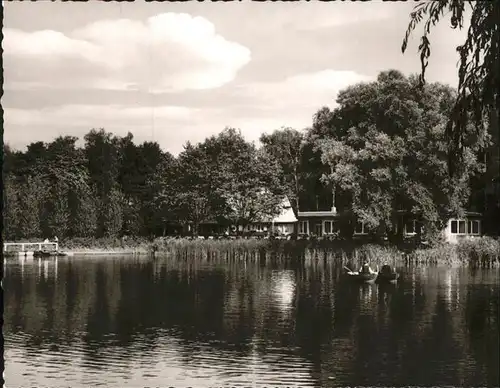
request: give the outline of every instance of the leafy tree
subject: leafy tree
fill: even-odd
[[[16,175],[20,176],[24,176],[28,175],[32,176],[37,175],[44,166],[46,159],[46,147],[45,143],[41,142],[35,142],[27,146],[27,152],[19,154],[18,163],[16,163]]]
[[[62,182],[60,181],[53,185],[50,191],[50,200],[46,214],[47,220],[48,232],[51,236],[66,237],[69,231],[70,227],[69,223],[70,219],[70,213],[68,203],[68,195],[67,186]]]
[[[71,202],[73,205],[71,221],[72,236],[83,237],[95,237],[97,232],[98,212],[98,207],[96,190],[89,185],[86,185],[78,195]]]
[[[171,222],[174,218],[174,199],[178,193],[175,190],[175,180],[174,171],[176,164],[175,158],[169,153],[163,153],[161,157],[160,161],[156,163],[154,170],[150,170],[146,177],[144,195],[142,196],[143,200],[143,208],[144,220],[147,220],[145,233],[151,235],[160,232],[165,236],[167,224]]]
[[[280,184],[285,188],[287,196],[294,212],[296,216],[300,206],[300,194],[303,174],[302,169],[303,165],[302,160],[302,153],[304,142],[304,137],[303,133],[291,128],[285,128],[280,130],[275,131],[271,134],[263,134],[260,139],[264,150],[279,167],[280,171],[281,180]]]
[[[13,150],[11,148],[8,144],[4,144],[3,149],[3,163],[2,170],[3,176],[10,176],[14,175],[15,171],[18,166],[18,161],[20,157],[20,153]]]
[[[168,153],[166,153],[162,161],[157,167],[155,171],[149,178],[147,182],[148,192],[149,193],[147,205],[149,211],[154,212],[155,230],[161,230],[163,236],[166,234],[167,225],[176,221],[175,204],[175,199],[178,193],[176,189],[176,178],[175,174],[177,161],[173,156]]]
[[[231,224],[240,225],[245,225],[253,222],[266,221],[278,215],[281,210],[284,197],[284,193],[282,189],[278,178],[275,164],[269,159],[265,153],[257,152],[253,146],[249,147],[248,163],[247,168],[243,170],[233,170],[233,176],[230,181],[225,182],[230,183],[225,189],[224,195],[228,209],[227,219]]]
[[[217,184],[215,190],[223,200],[223,216],[232,224],[243,225],[266,218],[278,212],[283,197],[279,191],[279,185],[276,179],[276,169],[270,164],[270,160],[265,158],[265,154],[259,153],[254,145],[245,141],[240,132],[232,128],[227,128],[218,135],[208,138],[202,145],[207,155],[213,162],[213,178]]]
[[[447,170],[448,153],[445,132],[447,116],[453,103],[454,93],[452,89],[440,84],[431,84],[422,89],[415,77],[407,78],[397,71],[388,71],[380,74],[376,82],[354,85],[342,91],[337,98],[338,108],[332,112],[322,111],[322,116],[317,116],[314,128],[323,135],[317,137],[316,146],[321,150],[323,163],[331,170],[324,176],[324,180],[335,188],[344,199],[344,207],[349,204],[355,216],[374,230],[384,231],[392,230],[399,210],[408,211],[423,219],[428,233],[436,232],[450,214],[460,214],[469,194],[469,179],[477,170],[478,163],[475,154],[477,142],[471,142],[474,135],[469,129],[469,147],[464,150],[464,158],[458,175],[450,177]]]
[[[179,154],[178,158],[173,171],[173,178],[169,181],[168,189],[163,193],[170,196],[168,204],[175,208],[176,219],[180,222],[186,224],[192,224],[195,234],[198,233],[199,225],[204,222],[211,221],[221,216],[223,205],[223,199],[221,196],[216,177],[217,155],[208,153],[204,144],[194,146],[188,142],[185,146],[184,151]]]
[[[103,216],[103,225],[104,235],[107,237],[116,237],[121,234],[123,223],[123,214],[124,202],[122,193],[116,188],[112,188],[109,193],[106,197],[102,199],[101,204],[101,213]]]
[[[425,2],[416,6],[410,16],[410,22],[402,46],[403,53],[405,52],[409,38],[416,27],[427,16],[419,50],[422,70],[420,80],[425,83],[425,72],[431,52],[429,36],[432,27],[438,23],[446,13],[450,15],[451,27],[462,29],[466,18],[466,8],[470,9],[471,18],[466,40],[463,45],[456,47],[460,57],[458,73],[459,81],[457,97],[450,113],[447,131],[451,141],[451,172],[461,164],[462,151],[467,148],[468,126],[469,120],[474,123],[478,133],[482,133],[484,128],[484,122],[489,120],[493,132],[497,134],[500,128],[500,1],[478,1],[444,0],[437,2]]]
[[[188,143],[175,162],[168,161],[167,173],[155,178],[161,188],[157,191],[156,202],[166,217],[172,217],[185,224],[192,224],[194,234],[198,233],[200,223],[215,221],[221,224],[245,224],[268,217],[279,212],[283,196],[277,176],[278,171],[274,162],[252,144],[245,141],[240,132],[231,128],[227,128],[216,136],[209,137],[202,143],[195,145]]]
[[[120,162],[118,176],[118,182],[121,188],[124,198],[124,202],[123,233],[129,235],[137,235],[141,233],[142,222],[141,221],[141,205],[139,199],[141,193],[140,186],[140,182],[142,178],[139,171],[141,160],[138,147],[133,143],[133,134],[129,133],[123,138],[119,139],[120,155],[119,153]]]
[[[41,222],[40,223],[43,206],[43,198],[42,196],[46,188],[41,179],[38,177],[25,176],[17,192],[20,211],[18,215],[19,219],[19,227],[18,229],[19,237],[29,238],[42,237]]]
[[[84,137],[85,141],[85,146],[84,151],[91,180],[95,183],[100,197],[107,195],[116,184],[119,167],[119,139],[108,133],[103,129],[98,130],[93,129]]]
[[[90,177],[91,184],[95,187],[99,204],[97,232],[97,236],[115,236],[121,233],[123,218],[123,208],[125,201],[119,191],[118,176],[120,166],[119,151],[120,139],[117,138],[101,129],[99,131],[95,130],[90,131],[85,137],[85,145],[84,152]]]
[[[19,233],[19,216],[21,211],[19,197],[19,185],[11,176],[5,175],[3,179],[3,234],[6,239],[14,239]]]
[[[137,147],[133,142],[133,136],[130,132],[125,138],[118,139],[119,149],[119,162],[118,181],[124,196],[124,207],[123,232],[126,234],[151,234],[156,227],[156,210],[152,208],[151,203],[153,199],[149,184],[156,172],[158,167],[163,161],[164,154],[157,142],[145,142]]]
[[[158,143],[154,142],[145,142],[138,147],[138,155],[140,162],[137,167],[136,171],[138,172],[140,178],[136,181],[137,193],[136,200],[140,204],[140,212],[141,232],[146,235],[153,235],[157,227],[157,214],[156,209],[151,206],[151,202],[154,198],[147,183],[154,177],[157,170],[160,165],[167,166],[166,159],[171,155],[165,156]]]
[[[304,136],[301,157],[301,163],[302,179],[300,194],[300,200],[301,210],[330,210],[333,204],[333,187],[326,182],[322,177],[330,171],[328,165],[323,164],[321,151],[317,145],[320,140],[331,137],[330,133],[332,129],[331,120],[331,111],[328,107],[323,107],[314,115],[312,127],[308,129]],[[335,194],[335,201],[339,201],[339,196]]]
[[[44,162],[42,166],[37,167],[37,173],[44,181],[49,183],[50,188],[45,199],[44,228],[46,233],[50,235],[56,235],[60,237],[64,237],[73,233],[72,228],[71,217],[76,217],[75,211],[76,211],[78,199],[82,193],[86,192],[89,178],[83,152],[76,148],[76,144],[77,138],[70,136],[56,138],[53,142],[47,144]]]

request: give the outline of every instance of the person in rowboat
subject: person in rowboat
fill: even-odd
[[[390,265],[385,262],[383,266],[382,265],[380,273],[387,274],[387,275],[393,273],[393,270]]]
[[[365,261],[361,268],[360,267],[359,273],[362,274],[375,274],[378,272],[373,270],[372,270],[370,266],[369,265],[368,261]]]

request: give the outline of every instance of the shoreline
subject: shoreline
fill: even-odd
[[[99,249],[84,249],[70,250],[60,249],[58,254],[51,254],[44,257],[47,258],[72,257],[83,256],[136,256],[140,255],[142,256],[151,254],[151,252],[147,250],[143,249],[113,249],[109,250]],[[35,252],[33,251],[26,251],[22,252],[14,252],[4,253],[4,258],[27,257],[36,257]]]
[[[198,250],[209,253],[228,253],[239,256],[248,253],[252,257],[260,256],[263,251],[275,251],[288,257],[305,250],[325,249],[325,252],[334,251],[341,255],[343,260],[352,256],[358,259],[366,258],[370,261],[380,262],[385,261],[411,264],[422,263],[436,264],[479,265],[489,265],[498,266],[500,262],[500,240],[485,236],[478,240],[466,241],[459,245],[445,243],[427,247],[403,246],[356,241],[327,241],[248,239],[222,240],[183,239],[159,238],[152,242],[141,240],[131,241],[125,246],[118,245],[118,241],[102,240],[94,239],[83,244],[79,241],[68,241],[59,246],[58,254],[38,254],[38,252],[4,252],[4,257],[44,257],[48,258],[65,257],[85,257],[126,256],[131,257],[142,256],[160,257],[179,254],[186,255]]]
[[[61,251],[67,255],[59,257],[87,256],[106,256],[111,255],[115,256],[124,255],[128,256],[133,255],[147,255],[152,253],[144,249],[113,249],[109,250],[97,249],[75,250],[67,250],[61,249]]]

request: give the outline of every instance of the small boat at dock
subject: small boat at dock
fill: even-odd
[[[38,258],[49,257],[58,257],[67,256],[67,253],[59,251],[45,251],[41,250],[43,251],[35,251],[33,254],[33,256]]]
[[[35,251],[33,252],[33,256],[38,258],[43,257],[48,257],[52,256],[54,252],[46,251],[43,250],[39,251]]]

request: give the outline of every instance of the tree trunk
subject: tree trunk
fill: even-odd
[[[295,209],[292,208],[296,217],[298,217],[298,213],[300,210],[300,186],[298,173],[297,168],[296,166],[294,170],[295,190]]]

